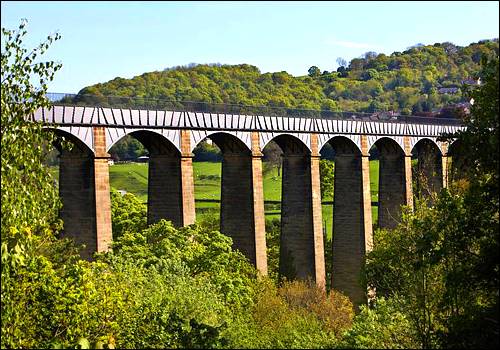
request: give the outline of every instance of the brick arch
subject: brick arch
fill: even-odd
[[[273,141],[280,147],[284,154],[310,154],[311,152],[310,147],[302,140],[296,136],[286,133],[282,133],[271,138],[265,145],[262,149],[269,144],[269,142]]]
[[[222,149],[217,142],[218,140],[222,145],[224,137],[227,137],[226,140],[233,140],[241,146],[247,151],[251,151],[251,132],[233,131],[221,131],[191,130],[191,153],[197,145],[205,139],[209,138],[216,143],[218,147]]]
[[[370,150],[373,146],[378,144],[380,145],[381,143],[393,145],[393,146],[398,147],[404,154],[404,137],[402,136],[393,136],[387,135],[389,136],[373,135],[369,135],[367,136],[368,144],[368,150]]]
[[[79,153],[84,155],[91,156],[94,154],[94,150],[89,146],[88,142],[85,142],[78,134],[76,135],[67,130],[63,130],[66,128],[61,128],[43,127],[44,131],[49,132],[53,132],[55,135],[68,141],[74,146],[69,152],[74,153]],[[61,154],[62,150],[61,140],[56,139],[54,143],[54,146]]]
[[[357,144],[351,139],[347,137],[341,135],[338,135],[331,137],[323,146],[327,143],[329,144],[334,148],[335,152],[341,151],[340,152],[342,153],[361,154],[361,150]]]
[[[231,154],[251,156],[251,150],[245,142],[239,137],[231,133],[223,132],[213,132],[215,133],[210,133],[207,137],[215,143],[219,147],[223,154]]]
[[[399,155],[404,156],[405,152],[402,144],[393,138],[389,137],[379,137],[378,139],[369,146],[370,153],[374,146],[378,148],[383,148],[384,152],[388,154],[395,154]]]
[[[144,147],[148,150],[150,154],[161,155],[168,155],[176,157],[180,157],[180,152],[178,148],[167,138],[163,135],[159,133],[148,130],[137,130],[126,134],[133,137],[137,140],[144,145]],[[124,138],[122,137],[120,140]]]
[[[410,140],[411,151],[412,155],[416,151],[417,145],[421,145],[424,142],[429,144],[433,144],[439,153],[439,155],[442,155],[442,151],[441,148],[437,142],[437,138],[423,137],[411,137]]]
[[[308,152],[312,152],[311,151],[310,143],[311,144],[310,138],[310,134],[308,133],[266,133],[262,132],[260,135],[260,146],[262,150],[272,141],[276,141],[277,138],[284,139],[284,137],[290,137],[300,143],[307,148]]]
[[[173,146],[180,152],[180,130],[162,129],[151,129],[143,128],[145,129],[129,128],[106,128],[106,150],[108,153],[110,149],[126,135],[142,133],[152,135],[150,136],[156,140],[162,140],[167,141]]]
[[[62,136],[69,139],[73,144],[77,145],[83,152],[83,150],[91,152],[92,154],[95,153],[94,144],[94,138],[93,131],[91,127],[56,127],[44,126],[43,128],[44,130],[54,132],[57,136]]]

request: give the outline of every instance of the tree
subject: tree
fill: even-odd
[[[327,198],[333,198],[334,173],[334,162],[326,159],[321,159],[320,162],[321,196],[322,199]]]
[[[52,178],[47,168],[43,165],[45,156],[44,145],[49,144],[54,140],[54,136],[42,130],[43,124],[30,122],[29,117],[37,108],[50,106],[46,97],[47,83],[53,79],[55,73],[62,65],[51,62],[38,62],[39,57],[44,54],[52,43],[60,38],[59,34],[51,35],[34,49],[30,51],[23,47],[23,40],[27,32],[26,28],[27,20],[21,20],[18,30],[10,30],[2,27],[1,74],[1,183],[1,245],[2,253],[1,276],[1,301],[2,347],[16,347],[12,341],[14,336],[12,324],[22,310],[16,310],[16,301],[12,297],[12,291],[17,289],[14,285],[19,269],[29,263],[30,253],[42,247],[46,240],[52,238],[52,229],[59,227],[57,217],[59,205],[57,194]],[[34,79],[38,81],[38,87],[31,84]]]
[[[17,31],[2,28],[1,74],[2,78],[1,99],[1,166],[2,180],[1,184],[2,220],[2,240],[10,235],[11,230],[18,230],[28,226],[37,231],[47,222],[51,222],[57,214],[56,198],[57,194],[51,182],[46,180],[51,178],[47,169],[41,164],[44,156],[42,145],[53,140],[53,136],[42,131],[43,124],[30,122],[28,118],[37,108],[49,106],[49,102],[45,96],[47,89],[47,83],[52,80],[56,71],[63,65],[52,62],[35,62],[44,53],[54,41],[60,39],[59,34],[48,36],[46,40],[30,51],[23,47],[23,39],[27,32],[26,28],[27,20],[22,20]],[[31,85],[32,78],[37,78],[38,86]]]
[[[341,67],[345,67],[347,66],[347,62],[344,58],[340,57],[337,57],[336,61],[339,66],[339,68]]]
[[[322,74],[321,73],[320,69],[316,66],[311,66],[308,70],[308,75],[313,78],[318,77]]]
[[[466,120],[467,129],[450,135],[469,147],[462,148],[463,153],[473,164],[466,173],[465,179],[450,184],[449,189],[443,189],[430,206],[417,200],[414,212],[405,211],[400,225],[392,231],[376,231],[374,238],[374,249],[367,256],[366,273],[367,283],[376,289],[378,296],[397,298],[400,309],[410,321],[415,330],[422,347],[468,348],[472,347],[487,348],[498,348],[499,305],[498,307],[500,245],[499,240],[498,155],[498,79],[499,63],[497,58],[484,63],[483,75],[485,84],[470,94],[477,100]]]

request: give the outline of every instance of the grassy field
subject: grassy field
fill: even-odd
[[[198,200],[220,200],[221,186],[221,163],[201,162],[193,162],[194,172],[195,190],[196,208],[198,216],[211,212],[219,210],[219,203],[201,202]],[[143,202],[147,202],[148,167],[146,163],[126,163],[124,164],[117,164],[110,166],[110,179],[111,187],[133,193],[139,197]],[[281,176],[277,176],[277,169],[274,168],[264,174],[263,183],[265,201],[281,201]],[[370,176],[372,201],[378,201],[378,186],[379,164],[378,160],[370,161]],[[331,204],[323,204],[322,208],[323,218],[323,226],[326,228],[328,237],[331,237],[333,213],[333,208]],[[266,219],[280,218],[280,213],[279,204],[268,204],[265,205]],[[378,207],[374,206],[372,208],[373,221],[375,222],[378,212]],[[58,176],[57,168],[53,168],[52,172],[54,176]]]

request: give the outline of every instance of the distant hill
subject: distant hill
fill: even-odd
[[[498,55],[499,49],[498,39],[485,40],[462,47],[447,42],[424,46],[417,45],[402,52],[395,52],[389,56],[368,51],[360,58],[356,58],[338,68],[336,72],[321,71],[318,67],[313,66],[308,69],[308,75],[295,77],[284,71],[262,74],[257,67],[246,64],[232,65],[210,64],[191,64],[143,74],[130,79],[118,78],[82,89],[79,94],[122,96],[174,100],[253,105],[263,105],[313,109],[372,112],[377,111],[397,111],[403,114],[410,114],[430,112],[448,105],[466,101],[460,88],[464,85],[474,85],[477,80],[482,56]]]

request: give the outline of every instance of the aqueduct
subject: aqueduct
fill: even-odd
[[[399,120],[375,121],[364,118],[318,118],[128,109],[58,105],[37,110],[33,116],[34,120],[42,121],[75,144],[71,151],[60,150],[60,194],[63,204],[60,214],[65,223],[64,234],[86,245],[85,257],[89,258],[94,251],[107,251],[112,238],[108,152],[113,145],[126,135],[132,135],[145,145],[150,153],[148,187],[148,222],[152,223],[164,218],[181,227],[195,222],[195,208],[192,151],[199,142],[208,137],[222,150],[221,231],[232,238],[234,247],[243,252],[262,274],[267,273],[262,165],[262,150],[273,139],[283,152],[282,209],[280,255],[280,274],[289,278],[312,278],[320,286],[325,286],[325,268],[323,240],[319,163],[321,147],[329,143],[335,152],[332,286],[348,295],[354,303],[366,302],[366,290],[360,287],[358,280],[364,257],[373,245],[369,163],[369,150],[374,144],[379,152],[380,167],[379,184],[379,226],[390,228],[396,225],[401,205],[413,205],[411,156],[418,157],[419,170],[428,175],[431,190],[435,190],[447,185],[448,145],[436,140],[443,133],[453,133],[462,127],[455,122],[423,120]]]

